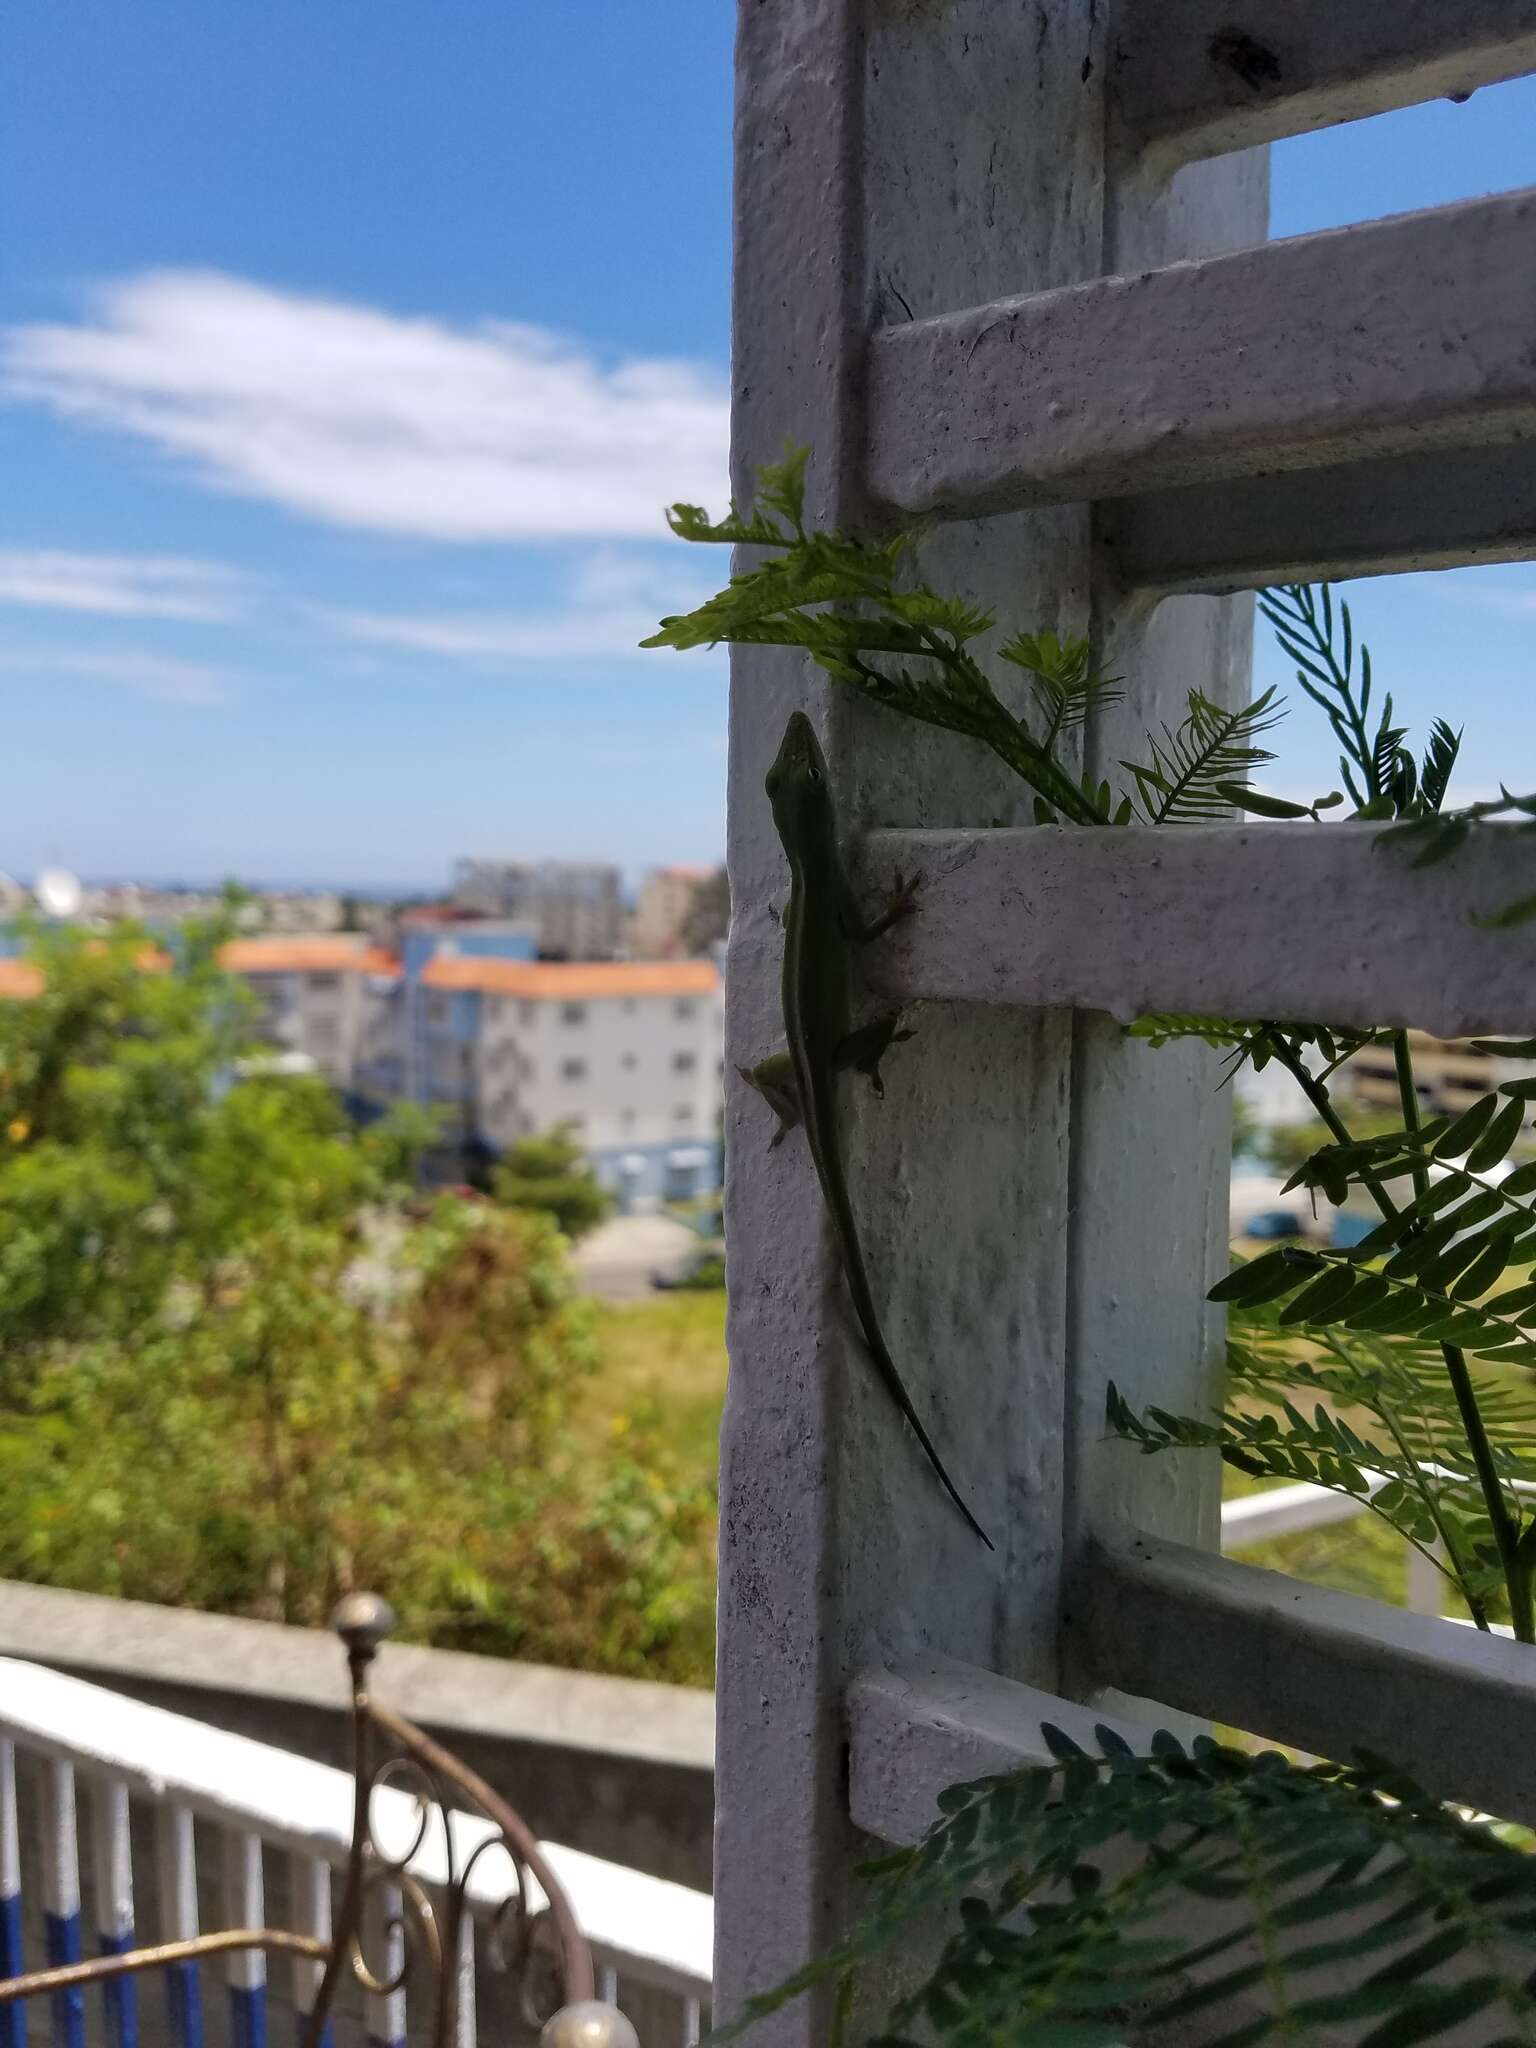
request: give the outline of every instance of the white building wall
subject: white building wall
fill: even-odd
[[[502,1147],[519,1136],[569,1121],[582,1147],[590,1153],[640,1148],[713,1146],[717,1139],[723,1039],[723,1010],[719,992],[680,995],[614,996],[578,999],[487,997],[483,1024],[479,1067],[482,1128],[492,1143]]]

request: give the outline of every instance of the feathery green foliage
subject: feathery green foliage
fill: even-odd
[[[1161,1736],[1148,1759],[1101,1730],[1102,1758],[1052,1736],[1059,1769],[951,1788],[925,1844],[873,1865],[874,1909],[850,1942],[751,2005],[722,2039],[816,1983],[837,1982],[841,2040],[860,1967],[950,1915],[959,1920],[934,1972],[895,2008],[871,2048],[904,2048],[918,2030],[955,2048],[1093,2048],[1124,2039],[1131,2008],[1140,2026],[1201,2017],[1229,2047],[1341,2025],[1375,2048],[1429,2039],[1502,2002],[1510,2039],[1536,2033],[1531,1993],[1492,1951],[1536,1933],[1536,1868],[1375,1762],[1307,1769]],[[1207,1417],[1134,1410],[1110,1387],[1108,1429],[1146,1453],[1209,1448],[1253,1476],[1319,1484],[1358,1500],[1455,1582],[1479,1627],[1505,1602],[1517,1637],[1536,1643],[1536,1521],[1523,1490],[1536,1479],[1536,1284],[1514,1270],[1536,1265],[1536,1163],[1496,1173],[1523,1136],[1536,1082],[1506,1083],[1457,1117],[1422,1118],[1407,1033],[1300,1020],[1157,1015],[1130,1028],[1152,1047],[1195,1038],[1224,1053],[1228,1079],[1244,1063],[1288,1071],[1328,1136],[1289,1183],[1337,1204],[1362,1193],[1382,1223],[1348,1251],[1287,1245],[1240,1266],[1211,1292],[1232,1311],[1228,1404]],[[1033,701],[1022,716],[1002,705],[976,653],[994,618],[910,578],[908,536],[870,545],[806,528],[803,452],[763,474],[756,504],[717,523],[685,505],[668,515],[681,538],[761,549],[764,555],[691,615],[666,620],[648,645],[771,644],[802,648],[831,676],[888,709],[984,742],[1032,789],[1036,822],[1115,826],[1219,819],[1235,810],[1320,824],[1330,811],[1383,822],[1417,868],[1445,858],[1486,822],[1513,812],[1522,831],[1536,826],[1536,796],[1444,809],[1462,736],[1441,719],[1416,757],[1344,605],[1325,587],[1289,585],[1262,593],[1259,606],[1339,745],[1342,788],[1302,806],[1251,789],[1280,707],[1272,690],[1235,712],[1192,692],[1184,721],[1148,734],[1145,760],[1122,760],[1126,789],[1077,773],[1063,743],[1124,685],[1096,671],[1087,643],[1021,632],[991,651],[1030,675]],[[1334,1095],[1338,1071],[1367,1046],[1393,1049],[1401,1123],[1369,1137],[1353,1133]],[[1233,1923],[1196,1949],[1167,1931],[1170,1906],[1219,1901]],[[1496,929],[1536,916],[1536,897],[1491,910],[1477,921]],[[1094,1859],[1111,1841],[1143,1851],[1112,1878]],[[1536,1060],[1536,1042],[1488,1049]]]
[[[1125,764],[1136,793],[1116,793],[1106,780],[1081,776],[1062,755],[1062,742],[1096,710],[1120,697],[1119,681],[1096,668],[1087,641],[1047,632],[1015,634],[995,652],[1030,676],[1030,714],[1016,716],[999,698],[971,646],[994,628],[993,615],[920,582],[903,581],[912,535],[874,545],[805,527],[806,450],[761,470],[755,503],[713,523],[699,506],[673,505],[667,515],[674,534],[691,542],[748,546],[769,551],[693,612],[666,618],[644,646],[682,649],[724,643],[802,647],[827,674],[894,712],[983,741],[1034,791],[1036,823],[1126,824],[1138,814],[1163,823],[1223,815],[1234,805],[1275,810],[1275,800],[1253,798],[1246,776],[1271,756],[1254,741],[1280,714],[1267,698],[1237,712],[1224,711],[1193,691],[1184,723],[1151,739],[1151,761]],[[1301,807],[1280,805],[1283,815],[1299,814]]]
[[[1114,2048],[1141,2030],[1195,2019],[1211,2048],[1253,2048],[1269,2039],[1310,2039],[1318,2028],[1355,2030],[1363,2048],[1396,2048],[1434,2039],[1479,2014],[1490,2036],[1525,2042],[1536,2036],[1532,1997],[1515,1963],[1536,1929],[1536,1861],[1423,1794],[1405,1775],[1374,1759],[1300,1768],[1272,1751],[1251,1756],[1200,1737],[1188,1750],[1164,1732],[1139,1756],[1111,1728],[1096,1729],[1099,1755],[1046,1727],[1054,1764],[950,1787],[923,1842],[865,1867],[870,1906],[851,1937],[710,2036],[722,2043],[816,1985],[837,1986],[835,2047],[846,2039],[861,1972],[948,1932],[936,1966],[894,2005],[867,2048],[911,2048],[934,2035],[953,2048]]]

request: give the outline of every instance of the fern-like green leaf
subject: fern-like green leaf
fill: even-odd
[[[1234,797],[1223,785],[1244,785],[1252,769],[1274,757],[1256,743],[1258,736],[1272,728],[1284,714],[1272,688],[1245,706],[1230,710],[1214,704],[1197,691],[1190,694],[1188,715],[1176,732],[1165,725],[1159,737],[1149,736],[1151,763],[1120,762],[1135,780],[1142,815],[1153,824],[1215,819],[1227,815]]]
[[[1177,2029],[1198,2014],[1201,2038],[1249,2044],[1314,2038],[1317,2028],[1369,2024],[1375,2042],[1433,2040],[1480,2011],[1488,2033],[1529,2040],[1532,2029],[1527,1979],[1536,1917],[1536,1863],[1486,1827],[1441,1807],[1387,1762],[1298,1767],[1272,1751],[1253,1756],[1200,1737],[1188,1748],[1161,1732],[1144,1756],[1102,1729],[1097,1755],[1058,1730],[1043,1729],[1054,1763],[949,1788],[923,1842],[867,1868],[868,1907],[848,1940],[785,1983],[750,2000],[741,2016],[710,2037],[724,2043],[818,1984],[836,1988],[844,2012],[855,2009],[846,1987],[893,1958],[931,1951],[935,1930],[948,1930],[936,1962],[890,2009],[865,2048],[909,2048],[919,2034],[956,2048],[1106,2048],[1127,2038],[1126,2010],[1138,2011],[1138,2029]],[[1125,1842],[1143,1845],[1128,1875],[1122,1875]]]

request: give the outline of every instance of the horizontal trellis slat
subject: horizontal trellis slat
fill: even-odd
[[[1419,871],[1381,839],[1379,826],[1291,824],[877,832],[862,845],[861,872],[871,897],[889,889],[897,874],[919,876],[918,912],[870,951],[865,969],[872,991],[902,999],[955,999],[1030,1006],[1070,1006],[1106,1012],[1124,1021],[1146,1014],[1325,1020],[1336,1025],[1411,1026],[1445,1037],[1536,1031],[1536,924],[1488,932],[1469,919],[1536,892],[1536,834],[1488,827],[1445,861]],[[1290,925],[1305,943],[1279,946],[1275,934]]]
[[[1320,1754],[1348,1759],[1361,1743],[1413,1772],[1427,1790],[1513,1820],[1536,1821],[1536,1690],[1531,1685],[1529,1648],[1508,1639],[1332,1591],[1159,1539],[1139,1536],[1090,1544],[1077,1571],[1070,1606],[1078,1650],[1099,1682]]]
[[[902,513],[972,516],[1029,504],[1142,492],[1230,477],[1447,447],[1497,444],[1536,434],[1536,191],[1528,190],[1124,276],[1113,276],[880,330],[869,346],[869,481],[874,497]]]
[[[1123,0],[1115,24],[1114,103],[1124,137],[1158,169],[1440,97],[1456,97],[1536,68],[1536,0],[1277,0],[1247,0],[1236,10],[1229,0]]]
[[[1529,559],[1536,554],[1536,441],[1499,447],[1453,450],[1220,482],[1105,502],[1100,508],[1100,530],[1123,584],[1159,595],[1186,591],[1219,593],[1272,583],[1328,580]]]
[[[935,1659],[896,1670],[870,1669],[855,1676],[848,1693],[850,1815],[857,1828],[884,1841],[903,1845],[918,1840],[936,1818],[938,1794],[951,1783],[1052,1761],[1039,1729],[1047,1721],[1087,1748],[1094,1745],[1094,1727],[1106,1723],[1143,1751],[1153,1731],[960,1662]]]

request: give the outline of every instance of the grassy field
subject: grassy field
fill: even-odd
[[[724,1292],[671,1294],[638,1304],[600,1308],[596,1328],[605,1363],[592,1388],[587,1412],[593,1451],[633,1430],[661,1442],[673,1476],[679,1480],[708,1478],[714,1471],[726,1372]],[[1404,1592],[1405,1552],[1397,1537],[1372,1515],[1245,1549],[1241,1560],[1335,1589],[1400,1605]],[[1254,1491],[1254,1482],[1227,1468],[1223,1483],[1228,1498]]]
[[[597,1308],[596,1333],[604,1364],[588,1395],[587,1416],[595,1447],[638,1428],[658,1437],[675,1473],[699,1479],[712,1477],[716,1464],[719,1421],[726,1376],[724,1291],[668,1293],[640,1303]]]

